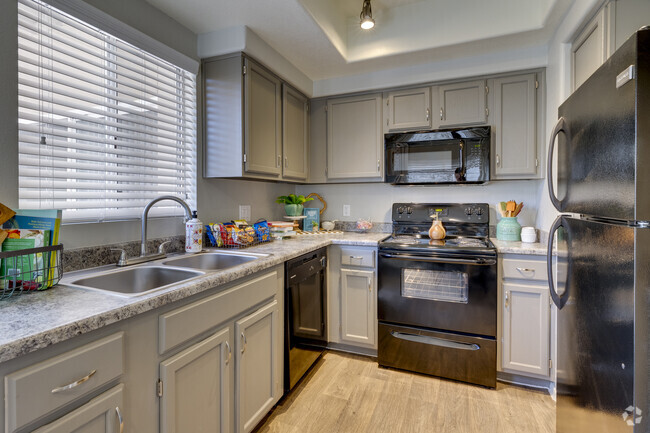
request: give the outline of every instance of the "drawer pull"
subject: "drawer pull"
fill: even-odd
[[[62,392],[76,387],[87,381],[93,376],[96,374],[96,370],[92,370],[88,375],[71,383],[67,385],[52,389],[51,393],[55,394],[56,393]]]
[[[123,433],[124,431],[124,422],[123,417],[119,408],[119,406],[118,406],[115,408],[118,419],[119,425],[119,433]]]
[[[517,267],[516,269],[521,272],[533,272],[536,270],[532,268],[527,268]]]
[[[363,258],[363,256],[349,256],[350,260],[362,260]]]

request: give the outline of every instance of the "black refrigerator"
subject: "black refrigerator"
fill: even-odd
[[[548,184],[551,201],[561,214],[549,230],[548,269],[550,295],[558,310],[557,351],[557,433],[634,433],[650,431],[648,396],[650,288],[650,110],[650,30],[644,29],[634,34],[581,86],[558,109],[559,120],[552,135],[548,161]],[[553,156],[557,152],[557,175],[553,173]]]

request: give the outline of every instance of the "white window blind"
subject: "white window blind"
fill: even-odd
[[[36,0],[18,0],[19,66],[19,204],[21,208],[62,209],[64,222],[85,221],[96,222],[138,218],[147,202],[160,195],[174,195],[186,200],[192,208],[196,208],[196,76]],[[173,202],[163,201],[152,208],[150,214],[154,216],[183,215],[182,209]]]

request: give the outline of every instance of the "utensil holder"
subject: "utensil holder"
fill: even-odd
[[[505,241],[521,241],[521,226],[517,220],[517,217],[502,217],[497,226],[497,239]]]

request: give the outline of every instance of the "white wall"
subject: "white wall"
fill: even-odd
[[[495,204],[500,201],[514,200],[518,202],[524,201],[524,208],[518,219],[522,225],[535,225],[541,180],[530,180],[528,181],[496,181],[483,185],[421,186],[396,186],[381,183],[375,184],[304,185],[296,188],[297,193],[305,195],[314,192],[320,194],[327,203],[327,209],[320,220],[335,220],[354,221],[360,218],[370,218],[376,222],[391,222],[391,207],[394,202],[466,203],[488,203],[490,207],[490,222],[495,225],[497,221]],[[351,217],[344,217],[342,212],[344,203],[351,205]],[[320,207],[319,203],[313,207]]]

